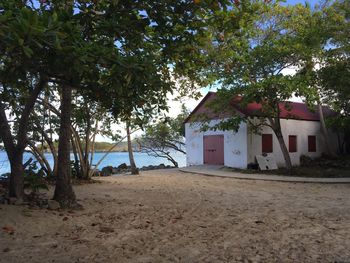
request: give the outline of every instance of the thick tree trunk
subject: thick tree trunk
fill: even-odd
[[[139,172],[136,166],[134,159],[132,146],[131,142],[130,129],[128,121],[126,124],[127,137],[128,149],[130,163],[131,169],[131,174],[132,174],[136,175],[140,173]]]
[[[24,180],[23,155],[24,151],[27,145],[27,136],[29,117],[33,110],[36,101],[40,93],[48,81],[43,76],[31,91],[26,99],[26,101],[18,123],[18,127],[17,134],[16,138],[17,144],[15,144],[14,136],[12,135],[11,130],[6,114],[6,108],[4,103],[0,100],[0,136],[2,140],[10,162],[11,171],[9,189],[9,193],[11,197],[16,197],[19,199],[23,199],[24,195]]]
[[[23,157],[23,152],[18,152],[16,155],[11,158],[9,158],[11,170],[11,173],[9,185],[9,193],[10,197],[15,197],[18,199],[23,200],[24,196],[24,178]]]
[[[71,183],[70,149],[71,129],[71,115],[72,107],[71,103],[72,95],[72,88],[69,86],[62,86],[61,107],[61,114],[59,135],[58,156],[58,167],[57,172],[56,185],[54,195],[54,200],[58,201],[63,208],[71,207],[76,206],[76,198]]]
[[[11,133],[11,128],[7,119],[5,108],[5,106],[0,100],[0,136],[3,142],[10,164],[11,170],[9,188],[9,193],[10,197],[16,197],[23,200],[24,194],[24,180],[23,175],[24,177],[24,171],[22,163],[23,159],[23,151],[18,151],[14,143],[14,139]]]
[[[321,132],[326,146],[327,152],[328,155],[332,157],[336,157],[336,155],[333,150],[330,144],[329,136],[328,131],[326,126],[324,117],[323,112],[323,108],[321,103],[318,103],[318,108],[320,120],[321,128]]]

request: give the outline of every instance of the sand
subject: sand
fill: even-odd
[[[145,171],[139,176],[117,176],[99,179],[100,183],[74,186],[79,201],[85,208],[81,211],[51,211],[44,209],[33,209],[23,206],[0,205],[0,262],[191,262],[350,262],[350,185],[338,185],[291,183],[240,180],[228,178],[220,178],[181,173],[176,170]]]

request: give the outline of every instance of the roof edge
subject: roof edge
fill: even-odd
[[[209,91],[203,98],[199,103],[189,115],[183,122],[184,124],[187,123],[188,123],[191,118],[198,110],[204,103],[212,94],[216,94],[216,92]]]

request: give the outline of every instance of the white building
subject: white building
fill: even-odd
[[[279,167],[284,167],[284,158],[277,138],[270,127],[264,126],[259,134],[257,134],[251,131],[249,122],[242,122],[237,133],[232,131],[209,130],[205,132],[201,131],[202,123],[196,121],[196,117],[204,113],[210,116],[209,126],[213,126],[226,116],[217,117],[208,110],[207,103],[213,100],[217,94],[213,92],[209,92],[198,105],[185,121],[186,150],[187,154],[187,166],[194,165],[211,164],[224,165],[230,167],[241,168],[245,169],[249,163],[256,163],[255,156],[265,153],[273,154]],[[306,105],[302,103],[290,102],[291,109],[285,109],[281,103],[281,119],[282,133],[292,161],[293,166],[299,165],[301,155],[306,155],[313,158],[319,156],[326,151],[325,145],[321,132],[321,128],[318,113],[309,111]],[[249,103],[246,108],[235,107],[237,113],[248,117],[253,121],[258,121],[256,114],[261,106],[256,103]],[[338,140],[336,134],[330,133],[330,141],[336,152],[338,148]],[[325,107],[324,112],[326,116],[335,113]]]

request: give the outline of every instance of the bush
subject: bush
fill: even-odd
[[[48,187],[46,179],[47,176],[42,168],[38,170],[37,164],[38,163],[34,161],[29,164],[25,170],[24,180],[25,184],[25,187],[30,188],[32,192],[32,194],[35,194],[39,192],[39,190],[48,190]]]

